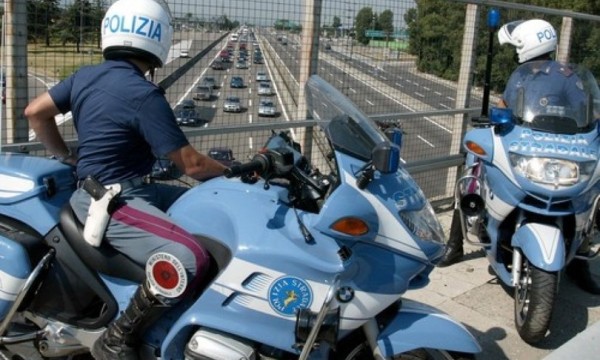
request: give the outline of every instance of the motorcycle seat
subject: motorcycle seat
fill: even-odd
[[[144,267],[137,264],[128,257],[111,246],[104,240],[99,247],[93,247],[86,242],[83,237],[83,224],[78,220],[68,202],[61,210],[60,215],[60,223],[65,237],[73,249],[86,265],[95,270],[103,274],[140,283],[145,279],[145,274]]]

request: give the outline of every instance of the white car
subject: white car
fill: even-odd
[[[259,103],[258,114],[260,116],[275,116],[276,114],[276,109],[275,105],[271,99],[268,99],[264,98],[266,99],[261,99]]]
[[[181,50],[180,53],[180,58],[189,58],[189,51],[187,50]]]
[[[270,84],[271,83],[262,81],[263,82],[259,82],[258,93],[260,95],[273,95],[273,92]]]
[[[269,81],[269,79],[266,72],[261,70],[257,72],[256,77],[256,81],[258,82],[265,81]]]
[[[241,101],[239,97],[235,96],[228,96],[225,100],[223,110],[225,112],[241,112]]]

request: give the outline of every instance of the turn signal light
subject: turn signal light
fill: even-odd
[[[353,236],[359,236],[368,233],[369,229],[367,223],[361,219],[357,218],[350,217],[348,218],[343,218],[336,221],[331,227],[332,229],[345,234]]]
[[[484,156],[487,155],[484,149],[476,143],[472,141],[467,141],[465,144],[466,148],[470,151],[478,155]]]

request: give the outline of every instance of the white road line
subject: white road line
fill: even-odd
[[[440,106],[446,109],[452,109],[450,107],[442,103],[439,103]]]
[[[449,97],[446,98],[452,101],[453,101],[456,99],[452,97],[447,96]]]
[[[373,103],[367,99],[365,99],[366,102],[372,106],[374,106],[374,103]]]
[[[249,149],[251,149],[252,151],[253,147],[253,137],[250,136],[248,139],[249,143]]]
[[[248,102],[248,107],[251,107],[252,105],[252,99],[249,99]]]
[[[339,83],[343,83],[343,81],[339,79],[336,79]]]
[[[380,78],[384,80],[388,80],[387,77],[383,76],[380,76]]]
[[[440,93],[441,92],[436,91],[434,93],[439,96],[443,95]]]
[[[427,87],[424,86],[423,89],[426,91],[430,91],[431,89]]]
[[[433,148],[435,148],[435,146],[430,142],[423,138],[422,136],[418,135],[417,137],[428,145]]]
[[[414,94],[420,97],[424,98],[425,96],[423,94],[416,92]]]
[[[253,120],[252,115],[251,113],[248,117],[250,125],[251,123],[252,125]]]
[[[404,87],[405,86],[397,82],[394,84],[400,87]]]
[[[356,93],[356,90],[352,88],[349,88],[349,90],[355,93]]]

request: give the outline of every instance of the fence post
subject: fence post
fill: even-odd
[[[305,90],[305,86],[310,76],[317,73],[320,30],[322,0],[305,0],[304,3],[305,12],[300,41],[300,64],[298,98],[298,105],[297,109],[296,120],[303,120],[307,118],[308,112]],[[304,154],[308,159],[312,159],[312,126],[304,130],[300,130],[298,135],[299,137],[298,141],[302,144]]]
[[[563,17],[563,18],[556,57],[557,61],[565,64],[569,62],[572,37],[572,32],[573,22],[571,17]]]
[[[468,4],[466,9],[464,29],[462,46],[460,71],[458,80],[456,102],[455,109],[468,108],[471,92],[473,72],[475,61],[476,34],[478,33],[478,5],[474,4]],[[452,140],[449,154],[457,154],[461,152],[461,145],[462,137],[466,130],[469,119],[469,114],[457,114],[453,123],[452,132]],[[450,168],[448,172],[446,190],[450,194],[454,193],[454,185],[457,179],[457,169]]]
[[[28,102],[27,81],[27,2],[19,0],[5,0],[5,20],[4,25],[5,29],[6,71],[6,129],[2,129],[6,134],[6,143],[25,142],[29,140],[29,129],[27,120],[23,117],[23,111]]]

